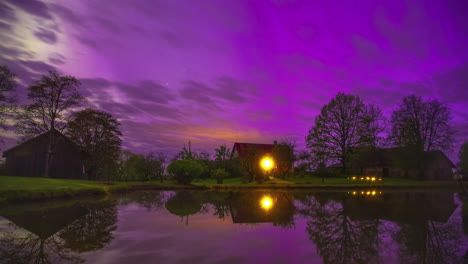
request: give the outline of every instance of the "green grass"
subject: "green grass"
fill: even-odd
[[[243,188],[247,189],[254,188],[321,188],[360,188],[373,187],[396,188],[460,188],[457,182],[451,181],[444,182],[436,181],[421,181],[401,179],[394,179],[388,178],[380,182],[372,182],[357,180],[351,180],[343,177],[339,178],[326,178],[323,183],[321,178],[309,176],[301,178],[295,177],[285,180],[273,179],[261,184],[255,182],[249,183],[242,183],[241,178],[235,178],[225,179],[222,185],[217,184],[215,179],[201,179],[194,181],[191,186],[178,185],[167,181],[163,183],[155,182],[114,182],[110,185],[104,183],[100,181],[74,180],[42,178],[35,178],[4,176],[0,176],[0,202],[19,200],[43,199],[57,197],[71,197],[79,195],[87,195],[96,194],[105,195],[114,192],[139,189],[176,189],[189,188],[216,189]]]
[[[114,182],[109,185],[99,181],[75,180],[64,179],[38,178],[4,176],[0,176],[0,201],[31,199],[37,199],[57,197],[69,197],[86,194],[96,194],[105,195],[114,192],[131,189],[167,189],[184,187],[168,182],[161,183],[157,182],[148,182],[144,183],[140,182]]]

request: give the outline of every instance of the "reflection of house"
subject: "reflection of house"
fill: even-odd
[[[233,222],[234,223],[260,223],[271,222],[275,224],[281,225],[293,222],[295,210],[294,201],[293,197],[286,193],[278,193],[269,195],[258,192],[241,192],[235,194],[230,201],[230,210]],[[271,200],[271,208],[266,208],[262,207],[262,200],[266,197]]]
[[[52,130],[22,143],[4,152],[2,157],[5,157],[5,174],[11,176],[39,177],[44,175],[45,169],[48,146],[51,138],[55,141],[51,158],[50,173],[48,177],[55,178],[85,179],[84,162],[84,155],[77,146],[56,130]]]
[[[400,148],[389,148],[385,149],[378,149],[369,153],[365,158],[373,161],[360,165],[364,175],[384,177],[417,179],[432,180],[452,180],[452,170],[455,166],[450,160],[442,151],[438,150],[424,152],[420,154],[416,152]]]
[[[377,219],[393,221],[399,223],[403,223],[407,224],[430,220],[445,223],[455,210],[457,206],[454,202],[453,192],[420,192],[402,193],[397,192],[393,193],[385,193],[378,196],[356,196],[348,197],[342,201],[345,213],[353,220],[373,220]]]

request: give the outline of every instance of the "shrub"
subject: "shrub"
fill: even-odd
[[[227,178],[229,178],[230,174],[226,170],[222,169],[216,169],[211,172],[211,177],[216,179],[217,180],[217,184],[222,184],[224,179]]]
[[[197,162],[192,160],[178,160],[173,162],[168,166],[167,171],[169,174],[178,184],[182,184],[186,185],[191,183],[194,179],[199,177],[203,171],[203,167]]]

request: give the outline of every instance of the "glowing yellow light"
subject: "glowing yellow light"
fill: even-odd
[[[361,177],[361,180],[364,180],[364,177]]]
[[[354,176],[353,175],[352,180],[355,180],[357,178]]]
[[[369,195],[370,193],[370,191],[367,191],[366,195]]]
[[[362,194],[364,194],[363,190],[361,193]]]
[[[266,157],[262,159],[260,163],[263,168],[263,169],[268,170],[272,169],[274,164],[272,159],[267,157]]]
[[[264,196],[261,200],[260,202],[261,206],[264,210],[268,210],[272,208],[273,206],[273,200],[272,198],[268,196]]]
[[[355,190],[354,192],[352,192],[353,195],[357,195],[356,194]]]
[[[372,191],[372,195],[375,195],[377,193],[374,191]]]
[[[381,179],[383,178],[379,178],[379,181],[383,180]]]
[[[374,181],[377,179],[374,177],[372,177],[371,180]]]
[[[369,180],[371,178],[367,177],[366,176],[366,180]]]

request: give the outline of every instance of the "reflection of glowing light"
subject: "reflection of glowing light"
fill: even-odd
[[[262,208],[266,210],[268,210],[272,208],[273,206],[273,202],[272,198],[268,196],[264,196],[261,200],[260,203]]]
[[[357,178],[354,176],[353,175],[352,180],[355,180]]]
[[[356,195],[356,192],[354,191],[351,193],[354,195]]]
[[[361,177],[361,180],[364,180],[364,177]]]
[[[272,169],[273,165],[274,164],[272,159],[267,157],[261,160],[261,167],[262,165],[263,169],[268,170]]]
[[[370,193],[370,191],[367,191],[366,195],[369,195]]]
[[[367,177],[366,176],[366,180],[369,180],[371,178]]]
[[[372,191],[372,195],[375,195],[377,193],[374,191]]]

